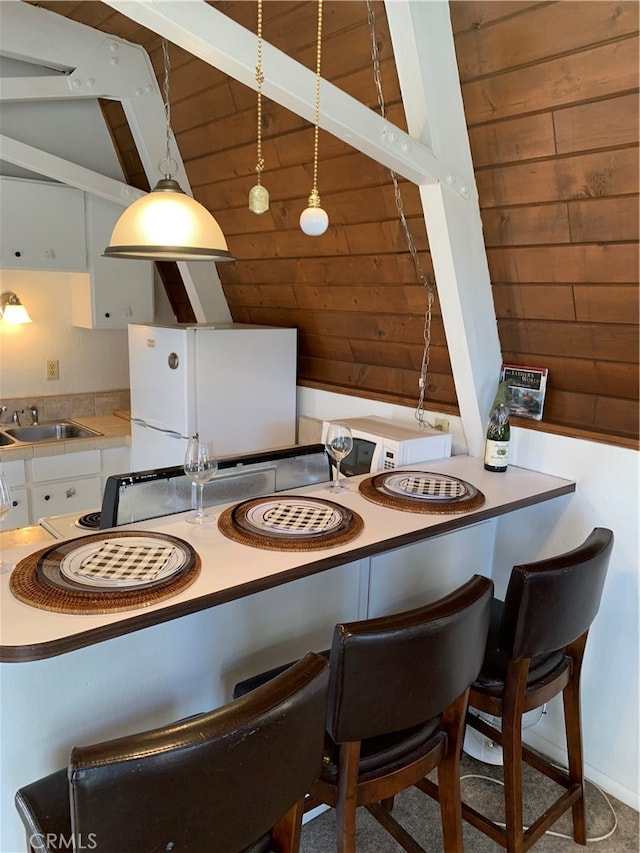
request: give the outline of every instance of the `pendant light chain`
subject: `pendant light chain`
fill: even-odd
[[[417,281],[423,285],[427,292],[427,302],[423,330],[423,350],[419,380],[419,393],[415,416],[421,426],[426,428],[432,425],[425,421],[424,410],[424,402],[431,344],[432,309],[434,300],[434,287],[428,280],[423,271],[415,244],[405,216],[401,192],[398,180],[394,170],[389,170],[393,182],[396,207],[407,245],[413,263]],[[375,28],[375,17],[372,6],[371,0],[366,1],[371,41],[371,53],[373,64],[373,70],[379,108],[382,117],[386,117],[379,58]]]
[[[257,177],[257,182],[251,189],[249,193],[249,208],[253,213],[261,214],[267,211],[269,206],[269,194],[266,188],[261,184],[262,173],[264,169],[264,159],[262,153],[262,87],[264,80],[264,76],[262,64],[262,51],[263,41],[262,37],[263,15],[262,0],[258,0],[257,5],[257,58],[255,70],[255,77],[257,85],[257,159],[255,170]]]
[[[257,184],[261,185],[261,175],[264,168],[264,160],[262,154],[262,85],[264,81],[264,76],[262,68],[262,0],[258,0],[257,7],[257,53],[256,74],[255,74],[257,85],[257,163],[255,169],[257,176]]]
[[[164,69],[163,92],[164,109],[166,122],[166,141],[165,156],[158,165],[159,171],[163,174],[166,179],[170,179],[177,169],[177,163],[175,159],[171,157],[171,117],[170,94],[170,85],[169,81],[170,71],[170,64],[169,49],[167,40],[163,38],[162,41],[163,63]]]
[[[316,60],[315,99],[314,140],[313,186],[311,195],[319,206],[320,200],[317,187],[318,167],[319,140],[320,92],[321,70],[321,49],[322,27],[322,6],[323,0],[318,0],[317,31]]]
[[[328,225],[328,214],[322,209],[318,189],[318,167],[320,104],[321,64],[322,14],[323,9],[322,0],[318,0],[317,15],[316,71],[315,76],[315,105],[314,128],[313,177],[313,184],[311,193],[308,199],[308,206],[301,214],[299,223],[303,232],[310,236],[320,236],[326,232]]]

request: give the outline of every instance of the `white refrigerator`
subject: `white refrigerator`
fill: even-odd
[[[234,324],[188,325],[131,324],[128,328],[131,404],[131,470],[138,471],[183,464],[188,438],[196,434],[213,441],[219,457],[295,444],[296,431],[296,379],[297,329]]]

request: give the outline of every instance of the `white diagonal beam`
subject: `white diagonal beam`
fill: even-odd
[[[461,417],[470,455],[480,456],[484,453],[485,425],[498,382],[501,354],[475,181],[472,177],[473,186],[467,203],[443,189],[442,185],[421,186],[420,190],[433,265]],[[385,5],[409,129],[421,141],[432,146],[435,154],[446,152],[455,173],[474,175],[447,0],[431,0],[427,2],[401,2],[386,0]]]
[[[68,71],[80,65],[86,57],[91,55],[105,37],[104,33],[84,25],[73,22],[53,12],[15,0],[1,0],[0,5],[0,55],[47,67]]]
[[[256,88],[255,71],[256,36],[202,0],[173,0],[150,2],[146,0],[104,0],[108,5],[140,24],[160,35],[251,88]],[[464,198],[472,188],[471,174],[457,174],[444,159],[437,158],[429,148],[327,81],[322,79],[320,96],[320,127],[416,184],[442,182]],[[315,120],[315,74],[268,43],[263,42],[264,95],[311,122]]]
[[[60,157],[2,134],[0,138],[0,159],[51,178],[121,205],[125,207],[146,193],[122,182],[113,179]]]

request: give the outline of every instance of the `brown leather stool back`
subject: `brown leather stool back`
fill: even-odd
[[[578,638],[588,630],[599,608],[613,542],[613,535],[610,530],[596,528],[582,545],[562,555],[530,564],[515,566],[512,570],[505,599],[498,639],[498,648],[514,660],[528,658],[562,649]]]
[[[144,850],[238,853],[244,850],[271,851],[271,827],[298,802],[301,819],[304,796],[321,771],[328,676],[327,660],[310,653],[292,668],[254,692],[213,712],[192,717],[163,728],[73,750],[68,771],[68,787],[70,795],[70,830],[77,839],[95,839],[96,849],[108,853]],[[18,791],[16,802],[28,832],[46,835],[51,810],[41,793],[50,783],[50,777]],[[61,777],[59,787],[67,782],[62,774],[53,774]],[[285,849],[298,850],[297,843]]]
[[[402,613],[335,626],[332,642],[327,730],[335,742],[361,740],[409,728],[439,715],[463,693],[478,674],[483,658],[488,621],[491,581],[477,577],[458,590],[434,603]]]
[[[444,848],[447,853],[460,853],[462,846],[462,824],[460,806],[459,762],[469,686],[480,670],[488,631],[493,585],[488,578],[476,576],[443,599],[410,611],[336,626],[330,656],[330,678],[324,763],[320,778],[311,789],[314,799],[336,807],[337,849],[341,853],[353,853],[356,849],[356,808],[363,805],[405,850],[414,852],[423,850],[391,813],[395,795],[416,784],[420,788],[424,777],[436,768],[447,802],[441,808]]]

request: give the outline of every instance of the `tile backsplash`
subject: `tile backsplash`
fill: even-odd
[[[129,389],[102,392],[47,396],[31,396],[19,398],[0,399],[0,406],[6,406],[7,410],[0,416],[0,422],[4,424],[11,422],[12,415],[14,411],[24,410],[24,415],[20,415],[21,424],[28,424],[32,421],[28,410],[34,406],[38,408],[39,422],[46,422],[74,418],[109,415],[118,410],[130,410],[130,394]]]

